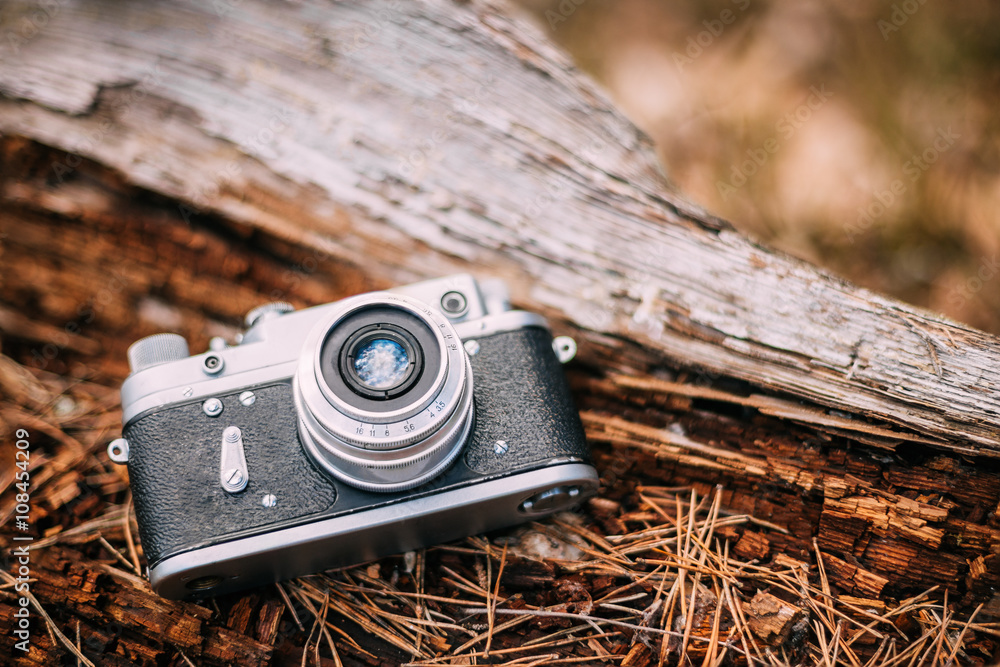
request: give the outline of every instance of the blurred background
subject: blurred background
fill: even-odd
[[[979,0],[948,4],[925,0],[799,0],[793,3],[752,0],[520,0],[522,4],[579,65],[603,85],[623,112],[654,139],[668,176],[687,197],[773,247],[825,267],[848,279],[997,334],[1000,328],[1000,4]]]

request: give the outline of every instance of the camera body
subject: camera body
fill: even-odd
[[[597,490],[598,481],[548,326],[540,315],[510,309],[504,285],[496,281],[482,283],[463,273],[293,312],[288,304],[268,304],[247,314],[247,330],[237,346],[215,341],[207,353],[190,356],[183,338],[164,333],[137,341],[128,351],[132,373],[122,386],[124,437],[108,445],[112,459],[127,463],[150,582],[159,595],[175,599],[214,595],[389,555],[519,523],[571,507]]]

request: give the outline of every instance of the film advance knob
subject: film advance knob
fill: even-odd
[[[278,316],[295,310],[293,305],[286,302],[277,301],[263,304],[250,310],[245,317],[244,324],[247,329],[251,328],[258,322],[268,317]]]
[[[165,333],[149,336],[138,340],[129,347],[127,354],[131,372],[136,373],[147,368],[171,361],[187,358],[189,354],[187,341],[181,336],[176,334]]]

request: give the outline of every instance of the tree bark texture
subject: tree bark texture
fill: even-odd
[[[521,303],[586,328],[596,343],[613,350],[623,339],[647,351],[643,360],[670,359],[765,386],[933,439],[943,448],[989,456],[1000,456],[1000,367],[995,339],[935,315],[868,293],[791,258],[769,252],[670,192],[647,141],[608,102],[601,92],[537,35],[490,5],[456,6],[444,0],[431,4],[343,3],[330,8],[297,5],[282,12],[257,4],[129,6],[86,3],[62,5],[32,39],[6,43],[1,131],[27,137],[107,166],[129,184],[179,201],[182,215],[209,214],[355,264],[387,284],[482,265],[512,282]],[[74,157],[48,175],[52,187],[74,181]]]
[[[730,534],[738,554],[765,561],[780,554],[808,561],[820,549],[829,581],[847,595],[876,599],[938,586],[966,605],[1000,606],[992,596],[1000,581],[1000,344],[987,334],[849,284],[821,270],[758,245],[672,191],[647,139],[559,52],[502,4],[446,1],[270,4],[253,0],[146,4],[68,0],[45,8],[15,1],[3,9],[8,36],[0,45],[0,193],[3,249],[0,318],[5,356],[29,366],[114,387],[126,374],[125,348],[142,335],[176,330],[202,350],[211,335],[234,336],[243,313],[263,301],[281,299],[305,307],[368,290],[459,271],[505,278],[519,307],[540,312],[581,344],[571,378],[604,481],[603,499],[622,504],[648,484],[692,485],[704,494],[721,484],[724,508],[754,515],[768,524]],[[11,370],[4,391],[8,426],[32,417]],[[118,435],[111,424],[88,432],[88,452]]]

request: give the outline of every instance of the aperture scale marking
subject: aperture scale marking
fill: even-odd
[[[447,404],[442,401],[438,400],[427,407],[425,411],[399,422],[387,423],[356,422],[354,433],[357,435],[379,440],[386,440],[410,435],[432,423],[436,423],[441,413],[446,412]],[[423,424],[419,423],[421,415],[424,415]]]

